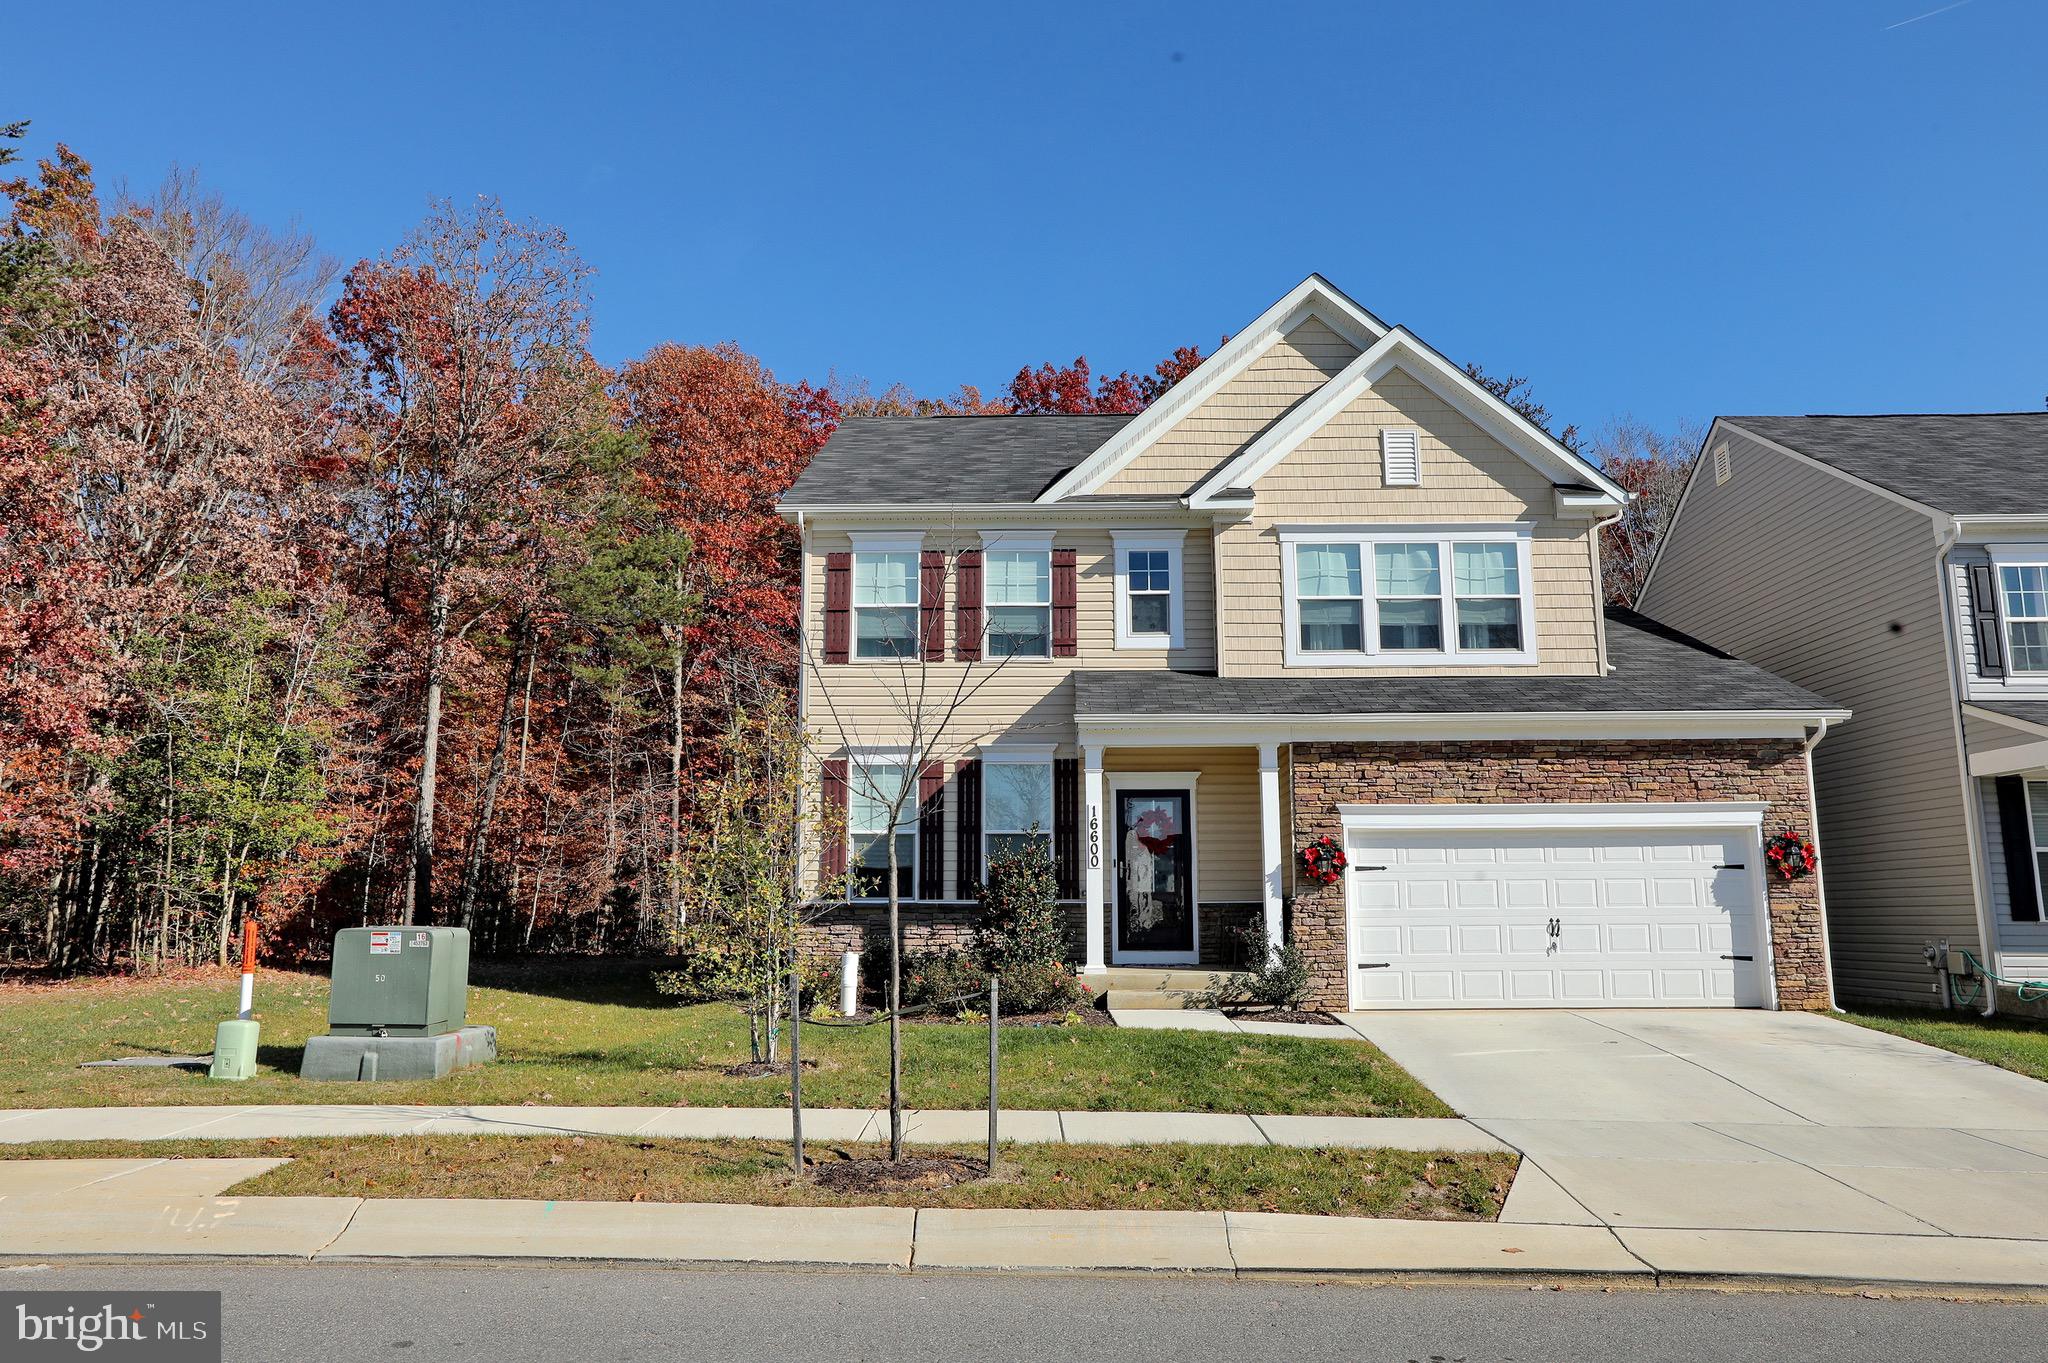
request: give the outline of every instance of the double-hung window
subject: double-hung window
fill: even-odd
[[[984,555],[985,594],[987,617],[987,653],[991,658],[1050,657],[1052,641],[1052,585],[1050,537],[1040,535],[1026,539],[1005,537],[987,540]]]
[[[900,758],[856,758],[850,762],[847,817],[853,897],[865,899],[886,898],[889,892],[889,863],[892,838],[897,858],[896,882],[899,898],[914,896],[917,870],[918,807],[914,766]],[[892,831],[890,809],[898,810]]]
[[[2048,563],[1999,563],[2002,614],[2007,637],[2009,670],[2016,674],[2048,674]]]
[[[992,864],[992,858],[1036,844],[1051,855],[1053,820],[1053,768],[1050,755],[985,751],[982,761],[984,866]]]
[[[1285,657],[1290,666],[1331,666],[1532,663],[1529,576],[1530,536],[1526,527],[1518,526],[1349,528],[1307,527],[1280,530],[1286,588]]]
[[[1120,649],[1170,649],[1183,647],[1183,556],[1184,532],[1119,532],[1114,533],[1116,592],[1116,646]]]
[[[899,538],[875,539],[856,535],[852,560],[853,657],[863,660],[914,659],[919,656],[918,624],[920,601],[919,544]]]

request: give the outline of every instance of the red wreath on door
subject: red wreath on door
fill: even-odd
[[[1141,844],[1155,855],[1163,854],[1171,848],[1178,833],[1177,823],[1171,814],[1163,809],[1154,808],[1141,815],[1132,828]]]

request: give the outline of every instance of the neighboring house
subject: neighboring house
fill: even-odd
[[[827,804],[844,809],[847,834],[824,849],[823,884],[854,887],[839,930],[876,918],[893,835],[913,942],[960,940],[989,851],[1010,838],[1048,839],[1087,970],[1228,965],[1225,927],[1248,922],[1302,947],[1323,1007],[1690,1005],[1825,1006],[1828,996],[1819,882],[1766,878],[1759,837],[1812,825],[1808,744],[1842,712],[1811,693],[1603,604],[1597,532],[1623,492],[1420,341],[1311,276],[1141,415],[849,420],[780,503],[803,533],[805,649],[801,693]],[[1299,852],[1326,835],[1347,849],[1351,867],[1331,885],[1301,875]],[[876,796],[914,778],[918,806],[892,830]],[[942,735],[924,724],[963,690],[972,695]]]
[[[1710,430],[1641,597],[1645,613],[1855,708],[1856,722],[1817,751],[1816,761],[1836,985],[1845,997],[1940,1003],[1926,948],[1944,940],[2013,977],[2048,978],[2048,923],[2043,919],[2041,854],[2048,851],[2048,413],[1720,418]]]

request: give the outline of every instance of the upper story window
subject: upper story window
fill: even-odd
[[[847,817],[853,897],[867,899],[888,897],[890,848],[893,839],[897,860],[896,881],[899,898],[914,897],[916,880],[919,801],[910,786],[915,778],[913,766],[896,757],[864,757],[857,755],[849,763]],[[892,832],[890,814],[892,806],[898,811]]]
[[[1052,653],[1052,593],[1051,536],[1042,534],[1029,536],[1009,535],[985,537],[984,568],[986,613],[987,653],[990,658],[1049,658]]]
[[[853,619],[853,657],[864,660],[914,659],[919,655],[918,634],[921,542],[898,537],[880,538],[862,534],[853,536],[851,608]]]
[[[1114,535],[1116,590],[1116,644],[1119,649],[1176,648],[1183,647],[1183,556],[1184,532],[1130,534],[1119,532]]]
[[[1999,567],[2001,604],[2008,647],[2008,666],[2013,673],[2048,674],[2048,563],[2018,563],[2000,562]]]
[[[1537,660],[1530,642],[1529,531],[1527,526],[1478,527],[1302,528],[1281,530],[1286,598],[1286,662],[1293,666],[1529,664]]]

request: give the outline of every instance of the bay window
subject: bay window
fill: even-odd
[[[1360,666],[1534,663],[1529,578],[1530,533],[1527,526],[1282,528],[1280,533],[1285,589],[1285,660],[1289,666]]]

